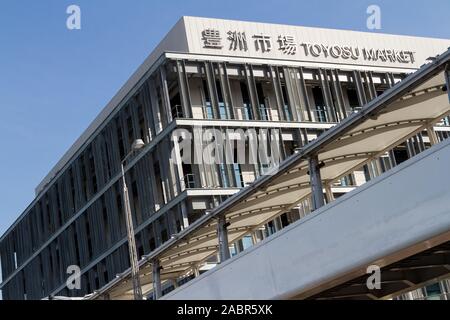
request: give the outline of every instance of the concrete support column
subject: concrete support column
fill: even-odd
[[[311,196],[312,204],[312,211],[316,210],[324,205],[324,200],[323,187],[320,172],[319,160],[317,155],[314,155],[309,158],[309,168],[310,182],[312,194]]]
[[[430,142],[431,146],[432,146],[438,143],[438,139],[435,131],[432,125],[431,125],[427,127],[427,132]]]
[[[155,300],[159,299],[162,296],[161,283],[160,271],[161,269],[160,265],[159,260],[154,260],[152,264],[153,270],[153,289],[155,297]]]
[[[229,223],[226,222],[226,219],[224,215],[220,215],[218,218],[218,224],[217,229],[218,237],[219,249],[219,253],[220,263],[224,262],[230,258],[230,254],[228,244],[228,233],[227,228],[229,224]]]

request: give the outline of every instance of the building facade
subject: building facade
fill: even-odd
[[[121,162],[131,150],[134,141],[141,138],[146,145],[125,163],[126,176],[135,228],[138,257],[148,254],[212,209],[269,170],[271,166],[258,157],[256,161],[237,161],[242,152],[251,154],[251,137],[269,135],[270,142],[275,142],[279,162],[287,158],[304,145],[335,125],[417,69],[428,59],[450,47],[450,40],[445,40],[212,19],[183,17],[175,26],[36,189],[36,198],[0,239],[1,285],[3,299],[40,299],[50,295],[83,296],[99,289],[129,267],[129,262],[121,178]],[[326,188],[326,197],[329,202],[431,146],[430,139],[446,139],[450,131],[450,119],[445,118],[440,125],[411,137],[408,141]],[[309,201],[305,200],[296,207],[229,247],[233,255],[309,213]],[[242,143],[243,150],[233,146],[228,150],[232,161],[205,161],[205,154],[200,155],[201,161],[187,161],[188,153],[197,154],[195,146],[203,150],[212,144],[223,145],[216,137],[208,140],[209,131]],[[81,289],[69,290],[66,286],[67,268],[72,265],[81,267]],[[180,284],[193,275],[179,275]],[[180,149],[187,135],[191,140]],[[437,285],[448,289],[448,282]]]

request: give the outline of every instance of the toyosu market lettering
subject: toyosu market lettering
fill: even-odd
[[[329,46],[317,44],[302,43],[300,46],[303,47],[305,56],[309,56],[310,55],[314,57],[318,57],[322,56],[326,58],[328,57],[348,59],[358,60],[360,56],[360,52],[358,48],[354,48],[349,46]]]
[[[320,44],[315,44],[303,43],[299,46],[303,47],[305,56],[322,57],[329,58],[327,57],[358,60],[358,59],[362,58],[367,61],[395,62],[406,63],[415,63],[414,52],[410,51],[389,49],[385,49],[363,48],[347,46],[339,46],[337,45],[331,46]]]
[[[329,58],[349,60],[359,60],[372,61],[413,64],[415,60],[413,51],[389,49],[380,49],[361,47],[334,45],[328,45],[313,43],[299,43],[294,35],[279,35],[274,38],[270,35],[262,33],[248,35],[244,32],[235,30],[231,30],[226,33],[226,37],[223,38],[219,30],[211,29],[207,29],[202,32],[203,47],[209,49],[227,49],[230,51],[240,51],[247,52],[251,48],[257,52],[266,53],[277,50],[283,55],[292,56],[301,54],[306,57],[320,58]],[[225,46],[225,41],[229,42]]]

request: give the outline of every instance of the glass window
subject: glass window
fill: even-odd
[[[245,250],[253,245],[252,237],[250,236],[246,236],[242,238],[242,242],[243,250]]]
[[[322,91],[320,87],[314,87],[312,90],[316,108],[315,110],[316,116],[317,121],[322,122],[328,122],[328,115],[327,113],[323,95]]]
[[[287,91],[284,82],[281,86],[282,90],[283,105],[283,109],[286,121],[292,121],[292,117],[288,103]]]
[[[428,286],[426,288],[427,297],[430,298],[438,298],[441,294],[442,293],[440,288],[439,283],[435,283],[435,284]]]
[[[233,170],[235,178],[236,183],[236,187],[240,187],[239,188],[244,186],[243,181],[241,169],[239,164],[234,163],[233,166]]]
[[[242,112],[242,116],[244,120],[250,120],[254,119],[252,112],[252,108],[250,99],[248,91],[246,84],[242,81],[240,82],[240,86],[243,102],[243,106],[241,110]]]
[[[202,81],[205,101],[204,112],[204,118],[209,119],[213,119],[213,113],[212,104],[210,98],[208,87],[205,80]]]
[[[222,187],[226,188],[230,187],[230,186],[227,173],[226,166],[225,164],[221,163],[220,165],[219,163],[219,167],[222,183]]]

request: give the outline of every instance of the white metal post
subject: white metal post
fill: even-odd
[[[438,139],[435,131],[433,127],[433,125],[431,125],[427,127],[427,132],[430,142],[431,146],[432,146],[438,143]]]
[[[328,203],[333,201],[335,200],[333,192],[330,184],[326,184],[325,187],[326,194],[327,198],[327,201]]]
[[[193,271],[195,278],[200,276],[200,273],[199,266],[195,264],[195,265],[192,266]]]
[[[258,239],[256,233],[256,231],[255,231],[251,233],[253,245],[257,244],[258,243]]]

